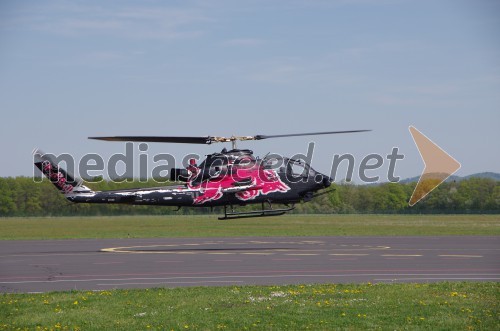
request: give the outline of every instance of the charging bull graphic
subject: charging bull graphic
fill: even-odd
[[[222,174],[210,180],[205,181],[197,185],[192,185],[193,181],[200,172],[193,170],[191,180],[187,185],[190,189],[199,190],[200,195],[194,199],[194,204],[203,204],[210,201],[218,200],[223,196],[225,192],[235,192],[236,198],[242,201],[254,200],[258,195],[266,195],[275,192],[287,192],[291,188],[281,180],[274,170],[263,169],[258,165],[253,166],[240,168],[230,174]]]

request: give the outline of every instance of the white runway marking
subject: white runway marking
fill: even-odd
[[[402,254],[384,254],[380,256],[387,257],[420,257],[423,255],[415,254],[406,254],[408,255]]]
[[[352,254],[344,253],[346,254],[341,254],[335,253],[337,254],[328,254],[331,256],[367,256],[370,254]]]
[[[439,255],[437,256],[444,257],[453,257],[470,258],[480,258],[484,256],[480,255]]]

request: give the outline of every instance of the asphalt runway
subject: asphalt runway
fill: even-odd
[[[0,241],[0,292],[41,292],[65,290],[98,290],[131,288],[267,284],[382,282],[433,282],[449,280],[500,281],[500,237],[486,236],[447,236],[443,237],[255,237],[233,238],[176,238],[18,241]]]

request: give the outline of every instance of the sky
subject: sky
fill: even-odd
[[[487,171],[500,172],[499,140],[500,106],[500,1],[356,0],[309,1],[301,0],[273,1],[12,1],[0,1],[0,149],[2,153],[0,176],[29,176],[33,175],[32,150],[37,147],[53,154],[70,153],[78,160],[86,153],[99,153],[106,161],[113,153],[125,153],[124,143],[87,140],[88,136],[131,135],[197,136],[266,135],[304,132],[369,129],[374,131],[354,134],[274,139],[240,143],[238,147],[251,149],[262,157],[268,152],[289,155],[306,152],[309,141],[316,142],[312,165],[319,171],[329,173],[334,155],[349,153],[355,156],[357,170],[362,158],[374,152],[385,157],[395,147],[406,157],[398,163],[394,174],[404,178],[420,175],[424,166],[407,128],[412,124],[462,164],[457,176]],[[169,153],[180,159],[188,153],[207,154],[220,151],[225,145],[149,144],[148,154]],[[385,162],[381,168],[370,173],[386,181],[389,162]]]

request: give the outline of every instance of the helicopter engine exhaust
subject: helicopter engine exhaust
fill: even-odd
[[[188,182],[189,178],[189,174],[187,169],[179,168],[171,168],[170,173],[170,180],[173,181]]]

